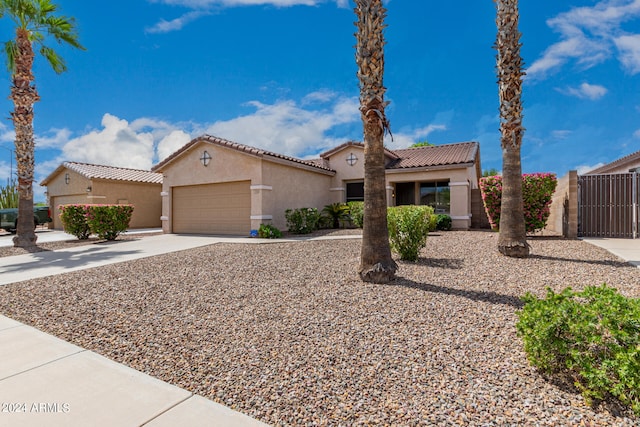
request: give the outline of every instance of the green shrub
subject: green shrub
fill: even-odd
[[[298,234],[307,234],[317,230],[320,217],[319,211],[315,208],[300,208],[298,209],[287,209],[285,212],[285,216],[287,223],[288,230],[293,233]]]
[[[446,214],[439,214],[435,216],[436,218],[436,229],[439,230],[447,231],[451,230],[452,226],[452,220],[450,216]]]
[[[433,232],[437,230],[437,215],[431,215],[429,221],[429,232]]]
[[[87,205],[87,222],[92,233],[96,234],[100,239],[115,240],[119,234],[128,229],[132,214],[134,209],[132,205]]]
[[[604,284],[599,287],[587,287],[583,292],[575,292],[568,288],[558,294],[548,289],[546,299],[539,299],[528,292],[523,299],[525,306],[518,314],[517,331],[523,340],[525,352],[531,364],[547,374],[564,374],[575,380],[575,384],[588,403],[613,396],[640,416],[640,299],[626,298],[613,289]]]
[[[273,239],[280,238],[282,237],[282,233],[279,229],[272,225],[268,224],[261,224],[258,230],[258,237],[263,238],[268,238]]]
[[[336,229],[340,227],[340,220],[349,220],[349,207],[346,203],[339,203],[330,204],[325,206],[322,211],[324,217],[330,219],[330,223],[332,228]]]
[[[60,217],[65,232],[74,236],[81,240],[88,239],[91,234],[91,231],[86,217],[88,205],[81,205],[73,204],[69,205],[59,205]]]
[[[402,260],[414,261],[418,259],[419,251],[426,246],[427,235],[429,231],[430,219],[433,213],[433,208],[428,206],[399,206],[388,208],[387,216],[391,249],[399,254]]]
[[[363,223],[364,203],[359,201],[353,201],[347,203],[349,210],[349,214],[351,222],[358,228],[363,228]]]

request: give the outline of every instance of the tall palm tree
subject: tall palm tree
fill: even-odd
[[[57,74],[67,70],[64,60],[51,48],[44,45],[46,36],[51,36],[59,43],[65,43],[80,49],[85,49],[79,44],[74,19],[55,15],[58,7],[49,0],[0,0],[0,18],[8,17],[14,22],[16,34],[15,38],[5,43],[8,67],[11,74],[12,84],[10,97],[14,104],[14,110],[11,115],[15,130],[15,152],[16,156],[19,198],[17,234],[14,238],[14,246],[28,248],[35,246],[36,238],[33,221],[33,191],[34,157],[35,148],[33,123],[34,115],[33,105],[40,99],[34,83],[35,78],[32,72],[35,54],[34,45],[38,47],[40,52],[46,59]]]
[[[523,208],[521,155],[521,147],[524,130],[522,123],[522,82],[524,74],[523,63],[520,53],[520,42],[518,0],[495,0],[497,9],[497,40],[495,46],[497,50],[497,66],[500,106],[500,119],[501,143],[503,155],[503,183],[499,232],[498,249],[502,254],[512,257],[527,257],[529,253],[529,246],[526,240],[526,232]]]
[[[384,59],[384,38],[383,33],[386,11],[381,0],[356,0],[357,28],[356,62],[358,66],[358,76],[360,84],[360,108],[364,129],[365,160],[364,193],[364,218],[360,268],[359,273],[363,281],[379,283],[386,283],[395,277],[397,266],[391,255],[387,224],[387,212],[384,155],[384,133],[390,128],[385,113],[384,93],[386,89],[383,85]]]

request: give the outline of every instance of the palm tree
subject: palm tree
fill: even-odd
[[[386,283],[395,277],[397,266],[391,255],[387,224],[387,212],[384,155],[384,133],[390,128],[385,113],[384,93],[386,89],[383,85],[384,59],[384,38],[383,33],[386,11],[381,0],[356,0],[357,28],[356,62],[358,66],[358,76],[360,84],[360,108],[364,129],[365,160],[364,193],[364,221],[359,275],[364,282]]]
[[[501,212],[499,230],[498,250],[504,255],[512,257],[527,257],[529,253],[529,246],[526,240],[526,232],[523,208],[521,155],[521,147],[524,130],[522,123],[522,104],[521,97],[524,72],[520,49],[521,45],[520,40],[521,34],[518,29],[519,14],[518,7],[518,0],[495,0],[497,9],[497,40],[495,46],[497,50],[497,66],[500,106],[500,119],[501,143],[503,155],[503,185],[501,201]]]
[[[39,99],[32,71],[35,54],[34,45],[39,46],[39,52],[45,57],[56,73],[60,73],[66,70],[64,60],[51,48],[44,45],[45,36],[51,36],[59,43],[66,43],[76,48],[84,49],[79,43],[73,19],[54,15],[58,7],[49,0],[0,0],[0,18],[9,17],[15,25],[16,38],[5,43],[8,67],[11,74],[12,82],[10,98],[14,104],[14,110],[11,115],[15,130],[15,151],[16,155],[19,199],[17,233],[14,239],[14,246],[28,248],[35,246],[36,238],[33,221],[33,191],[34,157],[35,148],[33,124],[34,115],[33,106]]]

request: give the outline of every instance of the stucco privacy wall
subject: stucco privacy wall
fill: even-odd
[[[550,214],[546,226],[544,230],[559,234],[571,239],[577,238],[578,228],[578,178],[577,171],[570,171],[568,174],[559,179],[556,189],[552,198],[552,202],[550,208]]]

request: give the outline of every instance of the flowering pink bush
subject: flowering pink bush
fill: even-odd
[[[557,179],[555,174],[549,173],[535,173],[533,174],[523,174],[523,204],[526,227],[526,231],[530,233],[544,228],[549,216],[552,197],[557,185]],[[480,188],[485,209],[492,229],[499,230],[502,188],[502,176],[492,176],[480,178]]]

